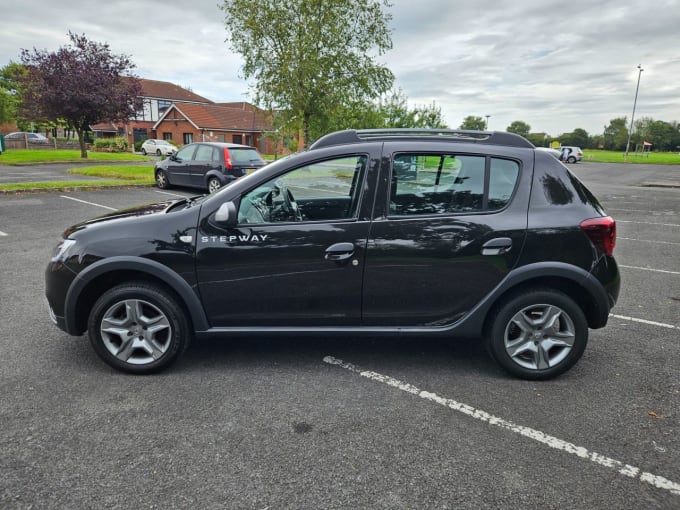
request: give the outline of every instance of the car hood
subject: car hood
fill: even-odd
[[[63,238],[66,238],[75,233],[91,227],[123,221],[133,218],[146,217],[162,214],[185,202],[189,203],[189,199],[179,199],[150,204],[114,211],[85,221],[72,226],[64,232]]]

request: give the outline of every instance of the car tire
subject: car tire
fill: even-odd
[[[155,177],[156,183],[158,188],[161,189],[167,189],[171,187],[170,183],[166,174],[163,170],[157,170]]]
[[[147,151],[143,148],[141,148],[141,153],[145,156],[147,155]]]
[[[159,148],[156,152],[157,157],[158,156],[161,156],[162,154],[161,150]]]
[[[146,374],[158,372],[168,367],[182,355],[190,343],[191,336],[187,321],[182,308],[170,293],[158,286],[143,282],[131,282],[114,287],[103,294],[95,303],[88,320],[88,335],[94,350],[105,363],[119,370],[136,374]]]
[[[576,159],[574,156],[570,156],[567,160],[568,163],[576,163],[577,160]]]
[[[209,193],[213,193],[219,190],[222,186],[221,182],[215,177],[213,177],[208,180],[207,186]]]
[[[508,372],[520,378],[531,380],[543,380],[555,377],[569,370],[581,357],[586,347],[588,339],[588,324],[582,309],[568,296],[562,292],[546,288],[531,288],[509,296],[500,303],[489,316],[485,337],[485,347],[495,361]]]

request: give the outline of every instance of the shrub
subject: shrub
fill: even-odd
[[[128,142],[125,138],[118,137],[114,138],[99,138],[95,140],[94,145],[95,150],[110,152],[127,152],[129,148]]]

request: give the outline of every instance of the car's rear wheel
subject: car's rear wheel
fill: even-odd
[[[168,189],[170,186],[169,180],[168,180],[167,176],[163,170],[157,170],[155,177],[156,183],[159,189]]]
[[[141,148],[141,153],[146,156],[147,155],[147,151],[143,148]]]
[[[88,323],[89,338],[94,349],[101,359],[111,366],[122,371],[138,374],[143,374],[157,372],[166,368],[184,353],[190,341],[190,331],[182,309],[171,295],[160,287],[142,282],[133,282],[117,286],[104,293],[96,302],[91,312]]]
[[[574,156],[570,156],[567,160],[568,163],[576,163],[577,160],[576,159]]]
[[[213,193],[220,189],[222,187],[221,183],[217,178],[213,177],[208,180],[208,189],[209,193]]]
[[[543,288],[533,288],[510,296],[500,304],[490,316],[485,339],[487,349],[491,355],[505,370],[520,378],[538,380],[552,378],[563,373],[573,366],[581,357],[586,347],[588,338],[588,325],[583,311],[571,298],[561,292]]]

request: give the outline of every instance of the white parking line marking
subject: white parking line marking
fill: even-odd
[[[680,245],[680,243],[674,242],[663,241],[647,240],[637,239],[633,238],[621,237],[617,236],[617,240],[621,239],[622,240],[628,240],[640,242],[645,242],[649,243],[662,244],[676,245]]]
[[[8,234],[2,231],[0,231],[0,236],[8,236]]]
[[[643,267],[633,266],[623,265],[619,264],[619,267],[624,268],[630,269],[634,269],[648,271],[670,274],[680,275],[680,272],[674,271],[655,269]]]
[[[647,222],[638,221],[624,220],[616,220],[617,223],[624,223],[641,224],[650,225],[665,226],[676,227],[680,227],[680,224],[665,223]]]
[[[71,197],[65,196],[61,196],[61,198],[63,198],[79,202],[90,205],[114,211],[117,210],[117,209],[102,205],[82,200]]]
[[[648,472],[642,472],[639,468],[605,456],[531,428],[519,425],[470,406],[420,389],[412,385],[378,373],[364,370],[356,366],[327,355],[323,360],[327,364],[338,366],[368,379],[390,386],[461,413],[470,417],[507,430],[544,444],[550,447],[576,456],[591,461],[604,467],[616,470],[620,474],[632,478],[636,478],[655,487],[666,490],[675,495],[680,495],[680,484]]]
[[[173,193],[161,191],[155,190],[153,191],[160,194],[162,194],[176,197],[185,198],[185,195],[181,195]]]
[[[614,314],[609,313],[609,316],[619,319],[626,320],[639,323],[661,327],[668,329],[673,329],[680,330],[680,326],[653,321],[633,317]]]

